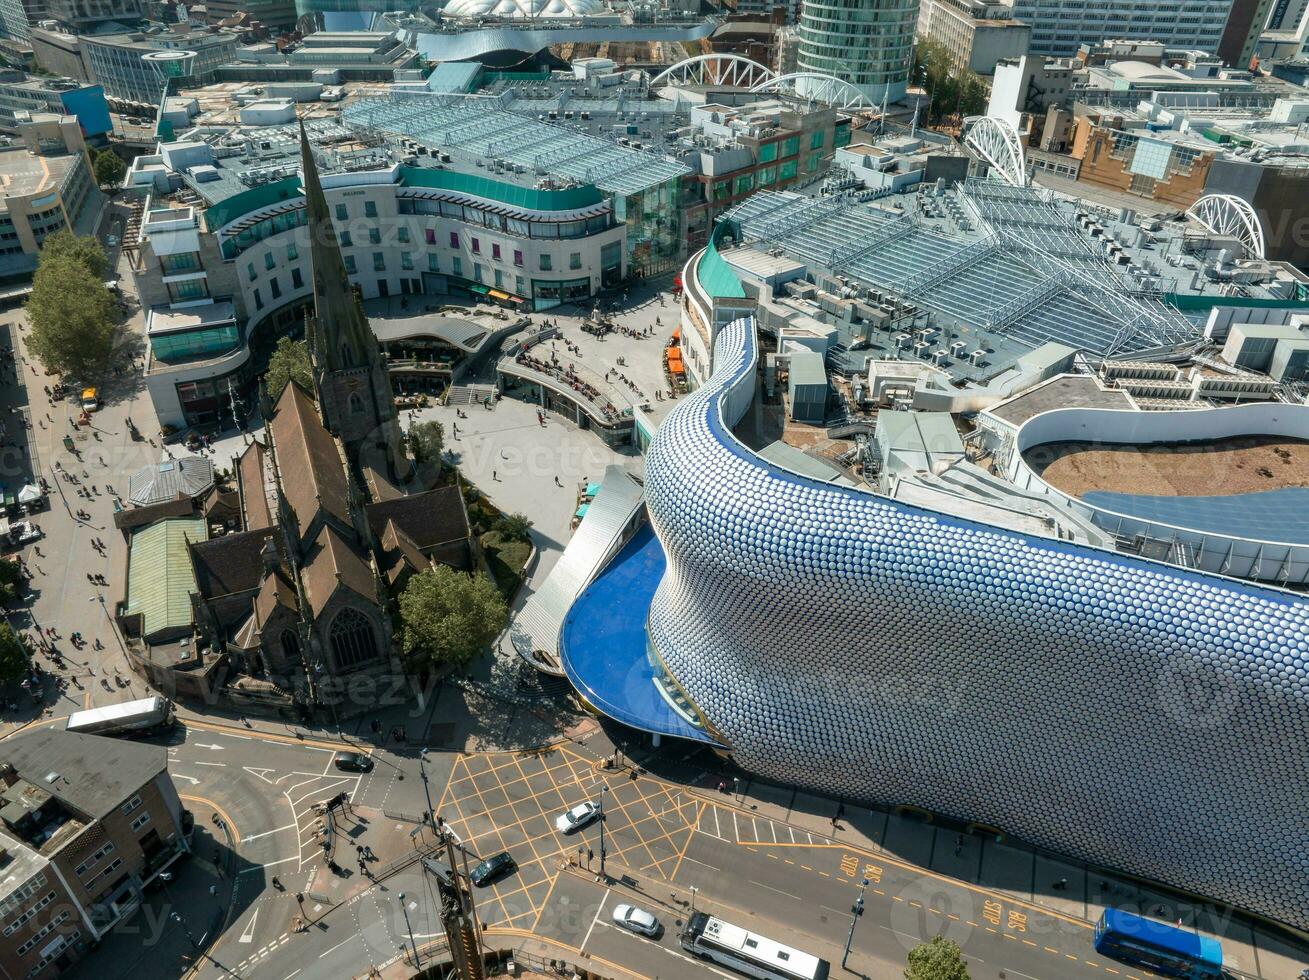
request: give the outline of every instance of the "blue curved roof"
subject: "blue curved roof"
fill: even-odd
[[[645,524],[574,603],[564,621],[560,636],[560,657],[569,680],[592,705],[609,716],[636,729],[713,744],[718,743],[703,730],[692,725],[670,707],[656,688],[653,667],[646,654],[646,618],[655,589],[663,576],[666,564],[663,549],[649,524]]]
[[[1116,513],[1178,527],[1262,541],[1295,544],[1309,544],[1309,488],[1283,488],[1275,490],[1235,495],[1202,496],[1141,495],[1110,491],[1087,491],[1081,497],[1089,503]]]

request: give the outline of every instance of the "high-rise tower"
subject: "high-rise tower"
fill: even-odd
[[[307,335],[319,412],[326,429],[342,441],[348,459],[353,465],[368,457],[384,465],[392,475],[399,473],[402,456],[397,413],[387,370],[359,298],[350,284],[307,134],[302,123],[302,165],[313,281],[314,311],[308,322]]]
[[[918,10],[918,0],[804,0],[799,21],[798,70],[825,74],[850,82],[877,104],[902,98],[907,89]],[[805,96],[807,81],[799,78],[796,91]]]

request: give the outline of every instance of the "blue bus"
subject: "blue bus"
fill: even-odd
[[[1107,909],[1096,925],[1094,937],[1095,950],[1102,955],[1149,969],[1160,975],[1188,980],[1207,980],[1223,977],[1221,946],[1219,942],[1198,935],[1193,931],[1176,927],[1121,910]]]

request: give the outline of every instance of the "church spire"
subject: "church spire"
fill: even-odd
[[[365,366],[378,359],[377,344],[357,295],[351,287],[309,139],[302,120],[300,124],[303,182],[306,203],[314,302],[314,313],[308,338],[315,361],[321,361],[325,371]]]
[[[382,458],[369,462],[395,474],[401,471],[403,455],[397,414],[388,371],[357,292],[351,287],[307,133],[302,121],[300,125],[303,176],[314,305],[306,330],[319,413],[324,426],[342,442],[350,466],[362,466],[363,456],[379,449]]]

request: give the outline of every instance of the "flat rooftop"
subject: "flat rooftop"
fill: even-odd
[[[1102,389],[1091,375],[1065,375],[1051,380],[988,410],[989,413],[1017,427],[1033,417],[1044,412],[1064,408],[1086,408],[1132,410],[1134,406],[1126,391]]]
[[[23,147],[0,149],[0,197],[5,198],[12,196],[18,197],[36,194],[43,190],[58,186],[77,161],[76,154],[48,155],[32,155]]]

